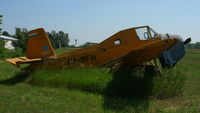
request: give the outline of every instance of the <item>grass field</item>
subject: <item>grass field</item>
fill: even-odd
[[[61,81],[65,80],[76,81],[74,84],[85,84],[80,88],[79,86],[70,88],[68,83],[65,87],[59,80],[55,87],[55,84],[44,84],[49,82],[52,76],[50,72],[40,71],[33,73],[25,73],[16,68],[10,64],[0,60],[0,113],[14,113],[18,112],[23,113],[85,113],[100,113],[104,112],[108,113],[135,112],[153,113],[158,112],[167,113],[171,112],[172,113],[196,113],[200,112],[200,50],[187,50],[186,56],[177,64],[177,68],[179,68],[184,72],[185,80],[185,84],[184,89],[182,95],[176,96],[172,98],[165,98],[161,99],[151,98],[140,98],[126,97],[110,96],[97,92],[107,86],[113,78],[108,73],[100,77],[96,77],[101,70],[93,70],[96,76],[90,75],[86,77],[83,75],[79,75],[79,77],[62,78],[57,77]],[[63,49],[55,51],[60,54],[66,51],[71,51],[68,49]],[[37,78],[42,76],[36,76],[43,74],[47,72],[46,76],[49,75],[48,79],[45,79],[45,77]],[[88,86],[92,86],[93,85],[93,89],[79,90]],[[88,81],[78,81],[80,76]],[[81,73],[90,73],[86,70],[81,70],[80,74]],[[126,86],[127,83],[122,81],[122,86]],[[67,72],[56,72],[59,73],[76,73],[74,72]],[[98,83],[94,82],[95,80],[100,82]],[[97,86],[92,84],[98,84]],[[74,86],[73,83],[70,85]],[[34,82],[33,84],[30,82]]]

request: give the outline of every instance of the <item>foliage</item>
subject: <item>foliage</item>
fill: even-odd
[[[3,48],[5,45],[5,41],[2,39],[0,39],[0,48]]]
[[[5,57],[5,55],[7,50],[8,49],[4,48],[5,44],[5,41],[1,39],[0,40],[0,59],[6,58]]]
[[[98,43],[86,42],[87,43],[83,44],[83,48],[84,47],[88,46],[93,45]]]
[[[195,49],[200,49],[200,42],[196,42],[195,45]]]
[[[4,15],[0,15],[0,24],[2,24],[3,20],[1,19],[3,16]],[[0,28],[0,33],[1,35],[2,28]]]
[[[4,59],[7,55],[6,56],[7,50],[7,49],[3,47],[0,47],[0,59]]]
[[[10,35],[7,31],[3,31],[2,35],[6,36],[10,36]]]
[[[27,45],[28,30],[25,28],[15,28],[16,31],[14,37],[19,40],[13,42],[14,47],[18,48],[22,48],[23,52],[25,52]]]
[[[185,45],[185,48],[190,49],[200,49],[200,42],[195,42],[197,43],[190,43]]]
[[[12,58],[24,56],[23,50],[20,48],[16,48],[13,50],[8,50],[7,53],[7,57],[5,58]]]
[[[68,34],[63,32],[64,31],[59,31],[57,32],[53,30],[54,31],[48,32],[47,33],[47,34],[54,48],[60,48],[67,47],[69,43],[69,38]]]
[[[15,50],[9,50],[5,48],[1,48],[0,46],[0,59],[12,58],[19,57],[23,56],[24,55],[23,52],[21,48],[15,48]]]

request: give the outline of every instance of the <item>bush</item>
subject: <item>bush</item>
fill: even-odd
[[[19,48],[15,48],[14,50],[9,50],[7,53],[8,56],[6,57],[9,58],[20,57],[24,55],[23,53],[23,49]]]
[[[9,50],[5,48],[1,48],[0,46],[0,59],[4,59],[9,58],[19,57],[23,56],[23,53],[21,48],[17,48],[13,50]]]
[[[6,48],[2,47],[0,47],[0,59],[4,59],[7,55],[7,51],[8,51]]]

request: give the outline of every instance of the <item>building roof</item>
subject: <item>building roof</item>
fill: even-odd
[[[0,35],[0,39],[9,40],[13,41],[17,41],[17,39],[10,37],[2,35]]]

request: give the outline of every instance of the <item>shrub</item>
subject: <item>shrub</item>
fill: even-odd
[[[3,48],[0,47],[0,59],[4,59],[9,58],[19,57],[23,56],[23,53],[21,48],[17,48],[13,50],[9,50],[5,48],[1,47]]]
[[[0,47],[0,59],[4,59],[7,55],[6,55],[8,50],[6,48],[2,47]]]
[[[16,48],[13,50],[9,50],[7,53],[7,58],[9,58],[20,57],[24,55],[23,52],[24,51],[20,48]]]

